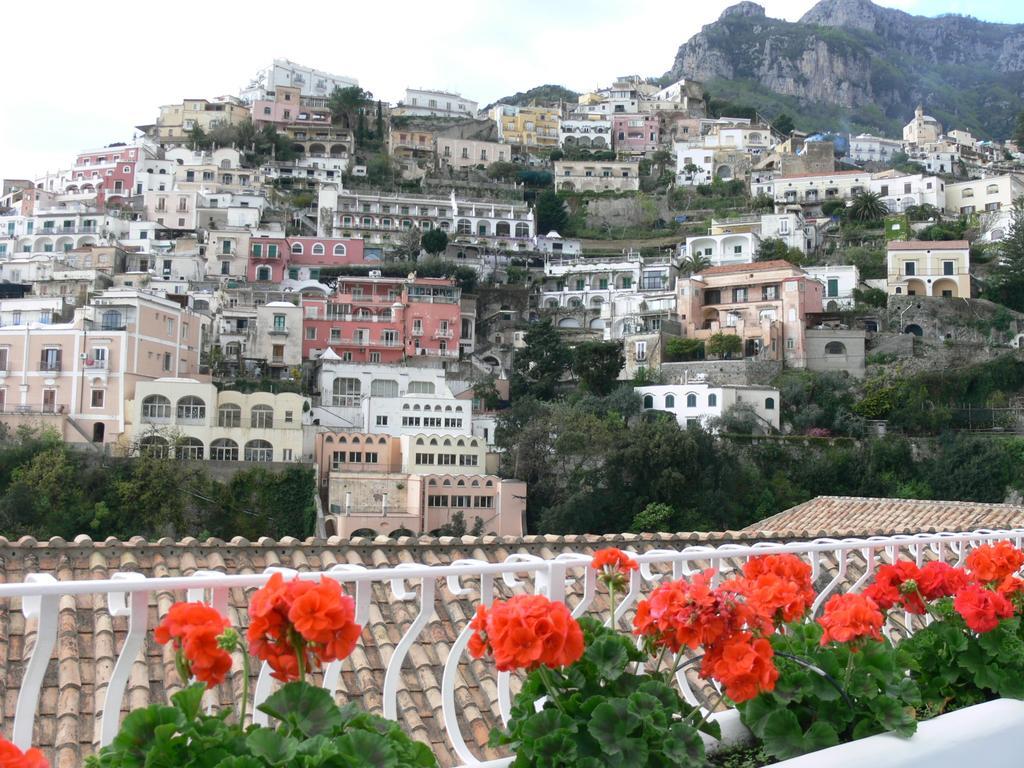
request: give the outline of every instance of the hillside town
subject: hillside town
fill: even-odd
[[[1019,768],[1024,703],[1024,17],[1015,5],[979,4],[970,17],[937,0],[800,0],[773,17],[755,1],[674,7],[642,0],[614,13],[594,3],[311,4],[303,14],[236,3],[152,7],[105,2],[5,8],[11,105],[0,135],[0,768],[801,768],[830,766]],[[88,44],[127,27],[134,55],[93,55]]]
[[[1022,224],[1013,204],[1024,195],[1024,150],[1012,141],[983,140],[914,109],[900,137],[796,132],[783,116],[709,114],[701,84],[684,79],[661,87],[633,75],[571,101],[480,104],[459,94],[411,87],[396,105],[377,100],[355,80],[277,58],[237,93],[160,105],[153,120],[125,130],[133,138],[83,150],[63,167],[34,179],[4,179],[0,204],[0,420],[13,432],[32,423],[54,430],[64,442],[113,456],[148,455],[194,461],[313,466],[317,530],[323,535],[412,535],[450,530],[454,524],[507,536],[527,532],[527,484],[507,470],[497,438],[499,409],[537,383],[539,327],[553,327],[558,345],[605,355],[610,380],[634,385],[643,407],[716,431],[745,417],[756,434],[793,433],[775,377],[790,369],[863,378],[872,356],[914,356],[963,335],[957,319],[972,308],[984,285],[977,264]],[[1014,314],[1005,347],[1020,347],[1024,316]],[[587,379],[567,366],[551,385],[564,389]]]

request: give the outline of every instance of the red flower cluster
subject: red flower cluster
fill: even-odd
[[[789,554],[752,557],[744,566],[743,571],[745,582],[742,587],[748,603],[753,609],[776,625],[802,618],[814,602],[815,594],[811,578],[811,567],[797,556]]]
[[[872,599],[880,610],[886,611],[897,605],[911,613],[924,614],[927,610],[920,589],[919,581],[921,576],[921,571],[915,563],[910,561],[900,561],[893,565],[883,565],[879,567],[874,582],[864,591],[864,595]]]
[[[164,619],[154,632],[155,639],[162,645],[172,641],[179,663],[179,668],[185,678],[193,677],[211,687],[218,685],[223,681],[231,667],[232,662],[231,655],[221,646],[221,638],[230,623],[215,609],[201,602],[181,602],[173,605]]]
[[[324,576],[319,583],[296,578],[286,583],[280,573],[275,573],[265,585],[253,595],[250,605],[250,625],[247,632],[250,650],[257,657],[269,663],[274,677],[285,682],[300,679],[307,672],[328,662],[345,658],[353,651],[361,632],[361,626],[355,623],[354,601],[342,592],[340,583]]]
[[[596,570],[607,570],[624,573],[630,571],[637,570],[638,566],[638,562],[617,548],[605,548],[594,553],[590,565],[590,567]]]
[[[974,549],[966,558],[966,567],[973,577],[982,582],[990,583],[995,582],[1000,582],[1016,573],[1024,563],[1024,553],[1005,540],[993,544],[980,546]]]
[[[956,568],[940,561],[930,561],[921,568],[917,580],[917,586],[922,596],[927,600],[933,600],[952,596],[965,587],[969,582],[969,577],[962,569]]]
[[[774,652],[770,642],[764,638],[756,638],[749,632],[742,631],[731,635],[715,648],[715,653],[706,655],[702,667],[702,675],[719,680],[723,685],[725,694],[735,702],[742,702],[754,698],[761,692],[773,690],[779,674],[774,662]]]
[[[989,632],[997,627],[1001,619],[1013,616],[1014,610],[1012,604],[1000,593],[986,588],[978,584],[973,583],[960,590],[954,600],[954,608],[963,618],[969,628],[978,633]]]
[[[532,670],[540,666],[555,668],[571,665],[583,655],[584,640],[581,628],[564,604],[539,595],[518,595],[506,601],[498,601],[488,609],[480,605],[470,626],[474,631],[467,648],[476,659],[488,652],[492,653],[498,671]]]
[[[876,603],[869,597],[863,594],[849,593],[833,595],[826,603],[822,617],[817,622],[825,629],[821,639],[821,645],[833,642],[851,643],[866,638],[881,640],[880,631],[884,618]]]
[[[48,762],[41,751],[36,748],[30,748],[24,752],[12,743],[0,737],[0,768],[49,768]]]

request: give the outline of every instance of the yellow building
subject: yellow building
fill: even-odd
[[[250,109],[236,97],[224,96],[211,101],[204,99],[187,99],[178,104],[160,106],[160,114],[155,126],[149,126],[152,137],[162,144],[178,144],[187,142],[189,130],[197,126],[206,132],[222,124],[233,125],[238,124],[251,117]]]
[[[559,143],[560,116],[555,108],[499,104],[491,109],[491,116],[496,122],[499,140],[504,143],[530,148],[549,147],[557,147]]]
[[[969,242],[965,240],[955,241],[892,241],[887,246],[888,273],[887,290],[889,294],[961,298],[971,297]]]

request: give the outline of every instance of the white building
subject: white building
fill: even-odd
[[[944,141],[938,141],[916,146],[910,150],[909,159],[924,166],[927,172],[934,173],[952,174],[957,171],[960,161],[960,149],[958,145],[952,142]]]
[[[686,256],[698,255],[707,258],[712,266],[719,266],[730,264],[751,263],[754,259],[761,242],[761,236],[750,228],[729,232],[727,226],[718,231],[713,226],[706,235],[687,237],[683,248]]]
[[[583,149],[610,150],[612,125],[610,120],[599,115],[573,114],[559,123],[559,145],[564,148],[577,147]]]
[[[903,140],[910,144],[924,144],[937,141],[942,134],[942,127],[938,120],[929,115],[925,115],[922,106],[918,105],[915,111],[915,116],[903,129]]]
[[[898,175],[892,170],[872,176],[869,186],[871,192],[878,194],[890,213],[901,213],[911,206],[930,205],[939,209],[944,205],[946,184],[941,178],[920,174]]]
[[[778,431],[780,427],[780,405],[779,390],[768,387],[746,386],[733,386],[715,387],[703,382],[633,388],[642,399],[642,406],[645,411],[657,410],[672,413],[682,428],[693,422],[709,428],[711,420],[720,417],[735,404],[744,403],[751,405],[757,417],[759,427],[764,432]]]
[[[552,231],[545,235],[537,235],[534,241],[535,249],[540,253],[558,256],[580,256],[582,252],[582,247],[581,240],[573,238],[563,238],[558,232]]]
[[[327,99],[335,88],[345,88],[357,86],[358,80],[351,77],[332,74],[301,65],[286,59],[274,59],[271,65],[259,71],[248,85],[240,92],[241,98],[250,103],[267,98],[279,86],[290,86],[299,88],[301,97],[318,97]]]
[[[828,265],[803,267],[805,273],[821,282],[825,288],[823,295],[823,306],[826,311],[832,311],[853,308],[855,302],[853,292],[860,285],[859,272],[856,266],[850,265]]]
[[[693,186],[711,183],[713,179],[714,165],[714,152],[701,144],[697,145],[686,142],[680,142],[675,144],[676,166],[676,185],[688,185]]]
[[[950,184],[945,187],[944,209],[947,214],[956,215],[968,215],[977,212],[992,212],[1012,208],[1014,201],[1024,195],[1024,175],[1005,174],[1003,175]]]
[[[263,362],[265,373],[269,369],[272,378],[287,377],[292,369],[300,367],[302,362],[302,309],[298,305],[285,301],[273,301],[256,307],[256,324],[252,357]]]
[[[259,167],[259,176],[264,184],[283,180],[313,186],[323,183],[338,183],[350,165],[350,159],[347,152],[342,152],[339,156],[333,157],[322,156],[310,157],[301,156],[289,161],[268,161]]]
[[[466,98],[457,93],[440,90],[406,88],[405,97],[391,112],[397,116],[427,116],[450,117],[475,117],[478,109],[478,102]]]
[[[887,163],[891,161],[894,155],[903,152],[903,141],[875,136],[868,134],[860,134],[851,138],[849,156],[854,162],[863,163],[873,162],[878,163]]]
[[[639,191],[640,182],[638,164],[626,161],[599,161],[591,160],[563,161],[554,162],[554,182],[556,191],[583,192],[603,192],[607,191],[626,192]]]

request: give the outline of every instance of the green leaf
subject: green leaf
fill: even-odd
[[[332,697],[326,690],[301,682],[292,682],[285,685],[269,697],[258,708],[263,712],[279,720],[289,728],[290,732],[297,732],[307,737],[323,734],[326,735],[342,725],[342,714]]]
[[[763,740],[769,716],[778,709],[776,701],[770,693],[765,693],[738,705],[742,722],[757,736]]]
[[[171,700],[174,705],[183,712],[187,720],[193,720],[197,718],[201,711],[202,697],[206,689],[206,685],[202,682],[193,684],[171,696]]]
[[[627,702],[623,699],[610,699],[603,702],[594,708],[588,727],[589,732],[601,746],[610,754],[617,754],[621,752],[629,734],[634,730],[639,723],[639,719],[628,711]]]
[[[360,730],[352,730],[337,740],[340,756],[347,761],[346,765],[374,768],[396,768],[399,764],[395,751],[387,738],[379,734]]]
[[[762,738],[766,751],[781,761],[804,753],[804,734],[796,717],[791,711],[784,709],[775,709],[765,719],[762,731]]]
[[[179,708],[157,705],[152,705],[143,709],[136,710],[128,714],[111,745],[118,749],[139,755],[143,754],[159,740],[164,742],[185,725],[185,717]]]
[[[251,756],[232,756],[219,761],[213,768],[265,768],[265,763]]]
[[[577,729],[575,722],[556,708],[551,707],[543,710],[524,720],[522,724],[522,735],[524,741],[531,741],[553,732],[564,729],[571,733],[575,733]]]
[[[823,721],[817,721],[811,725],[804,735],[804,752],[811,752],[837,745],[840,741],[837,732],[830,724]]]
[[[296,740],[268,728],[255,728],[247,734],[246,743],[253,756],[260,758],[272,766],[289,765],[296,755],[298,750],[298,744]]]
[[[631,768],[648,765],[649,748],[645,740],[641,738],[627,738],[618,743],[618,754],[613,757],[617,758],[608,762],[611,765],[619,765]]]
[[[628,698],[627,708],[629,712],[639,718],[645,725],[661,729],[665,727],[668,719],[666,711],[660,701],[655,697],[643,692],[635,692]]]
[[[575,740],[564,730],[558,730],[535,740],[531,746],[532,764],[538,768],[554,768],[564,766],[572,766],[577,764],[577,749]]]
[[[670,764],[682,768],[702,768],[705,764],[705,750],[703,741],[698,734],[695,729],[686,724],[677,722],[671,725],[663,746],[663,751]]]
[[[625,670],[629,660],[627,651],[623,644],[623,640],[630,642],[622,635],[609,636],[605,635],[595,639],[592,646],[588,647],[585,652],[585,659],[593,664],[599,677],[605,680],[610,681],[617,679]]]

